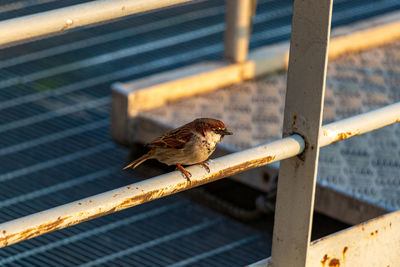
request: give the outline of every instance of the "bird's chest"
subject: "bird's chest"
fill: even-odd
[[[214,151],[216,147],[216,144],[214,143],[207,142],[206,140],[202,140],[201,147],[202,145],[202,150],[204,150],[204,153],[208,155],[211,155]]]
[[[221,136],[219,134],[215,134],[212,132],[208,132],[205,137],[201,139],[202,145],[203,146],[205,151],[208,155],[209,156],[213,153],[216,148],[217,142],[218,144],[221,140]]]
[[[205,148],[206,149],[208,154],[211,155],[214,151],[216,147],[217,143],[219,143],[221,140],[221,136],[212,132],[207,132],[205,137],[202,137],[201,140],[202,144]]]
[[[203,161],[207,160],[210,155],[215,151],[217,143],[220,141],[220,137],[210,136],[202,137],[204,136],[196,136],[194,142],[192,153],[191,153],[193,158],[192,161],[200,162]]]

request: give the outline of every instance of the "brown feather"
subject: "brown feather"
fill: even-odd
[[[155,151],[151,150],[149,152],[144,155],[133,161],[122,169],[126,169],[132,167],[133,169],[140,165],[140,164],[149,159],[153,158],[154,152]]]
[[[191,122],[167,133],[151,142],[150,145],[153,149],[155,147],[172,148],[179,149],[184,147],[186,143],[190,141],[190,140],[193,136],[193,131],[191,127],[192,127],[193,122]]]

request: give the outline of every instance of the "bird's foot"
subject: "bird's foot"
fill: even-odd
[[[180,170],[187,180],[188,182],[192,181],[190,179],[191,175],[192,177],[191,173],[186,170],[181,164],[177,164],[177,166],[176,170]]]
[[[210,173],[210,169],[208,165],[209,163],[206,161],[202,162],[200,162],[195,165],[200,165],[204,167],[207,171],[209,173]]]

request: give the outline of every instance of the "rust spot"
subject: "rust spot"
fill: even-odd
[[[346,134],[344,133],[339,133],[338,135],[338,139],[341,140],[347,139],[348,138]]]
[[[366,228],[362,227],[361,230],[364,231],[365,229]]]
[[[331,267],[339,267],[340,265],[340,260],[336,258],[334,258],[330,260],[329,265]]]
[[[293,120],[292,125],[293,127],[296,123],[297,119],[297,115],[295,115],[297,114],[293,115]]]
[[[80,203],[79,201],[78,205],[82,205],[81,201]]]
[[[162,190],[154,190],[149,192],[142,195],[131,198],[126,199],[122,202],[116,207],[116,210],[120,210],[136,205],[150,201],[158,197],[159,197],[163,196],[162,191],[164,190],[160,189]]]
[[[5,234],[6,234],[6,230],[3,230],[2,233]]]
[[[372,232],[371,231],[370,236],[374,236],[374,232]]]
[[[137,186],[136,189],[139,189]]]
[[[244,162],[240,164],[230,167],[215,173],[208,177],[199,181],[192,181],[192,185],[195,186],[201,185],[207,183],[211,180],[213,181],[216,180],[220,179],[224,177],[230,176],[234,174],[242,172],[249,169],[257,167],[262,166],[271,162],[275,159],[274,155],[265,158],[257,159],[249,161]]]
[[[353,136],[359,135],[361,133],[359,132],[354,132],[356,133],[348,132],[341,132],[343,133],[338,133],[338,140],[342,140],[347,139]]]
[[[89,199],[89,203],[92,203],[94,201],[90,200]]]
[[[390,221],[389,225],[390,229],[392,227],[392,223]]]
[[[131,189],[131,186],[127,186],[127,189]]]
[[[113,196],[114,198],[118,196],[120,194],[114,194]]]
[[[343,260],[345,260],[345,254],[347,253],[348,249],[348,248],[346,245],[343,249],[342,253],[343,255]]]
[[[312,145],[311,148],[311,150],[314,150],[314,145]]]
[[[0,243],[4,246],[6,246],[10,244],[16,243],[23,240],[29,239],[42,234],[45,233],[60,229],[66,227],[62,225],[66,219],[67,220],[73,216],[68,216],[63,218],[59,217],[53,222],[42,224],[37,227],[35,227],[29,228],[24,231],[17,233],[8,235],[2,238],[0,238]]]
[[[327,254],[325,254],[323,258],[320,262],[321,262],[324,267],[325,265],[325,264],[329,258]]]
[[[378,234],[378,230],[375,230],[375,234],[377,235]]]

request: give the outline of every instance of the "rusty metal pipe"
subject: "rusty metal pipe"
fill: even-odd
[[[393,124],[400,121],[400,102],[394,104],[388,105],[384,107],[371,111],[345,119],[325,125],[322,128],[320,139],[320,147],[326,146],[335,142],[368,132]]]
[[[8,43],[38,36],[67,30],[78,27],[113,19],[128,15],[152,10],[177,4],[188,2],[194,0],[98,0],[49,11],[7,20],[0,22],[0,45]]]
[[[305,146],[303,139],[298,135],[292,135],[292,136],[267,144],[209,161],[210,174],[201,166],[192,166],[186,169],[192,174],[191,182],[187,182],[185,178],[181,173],[176,171],[113,190],[34,214],[0,224],[0,248],[9,245],[73,225],[124,209],[159,198],[185,190],[254,168],[294,156],[302,152]]]
[[[301,136],[293,135],[283,139],[240,152],[231,154],[211,161],[209,165],[211,172],[209,173],[201,166],[192,166],[186,169],[192,173],[191,183],[187,182],[180,172],[173,172],[143,181],[70,203],[41,212],[0,224],[0,248],[9,245],[73,225],[162,197],[182,191],[260,166],[295,156],[303,152],[305,144]],[[355,135],[347,133],[354,132],[360,134],[380,128],[400,121],[400,102],[370,112],[332,123],[322,127],[320,146],[325,146]],[[346,132],[346,136],[339,134]]]

